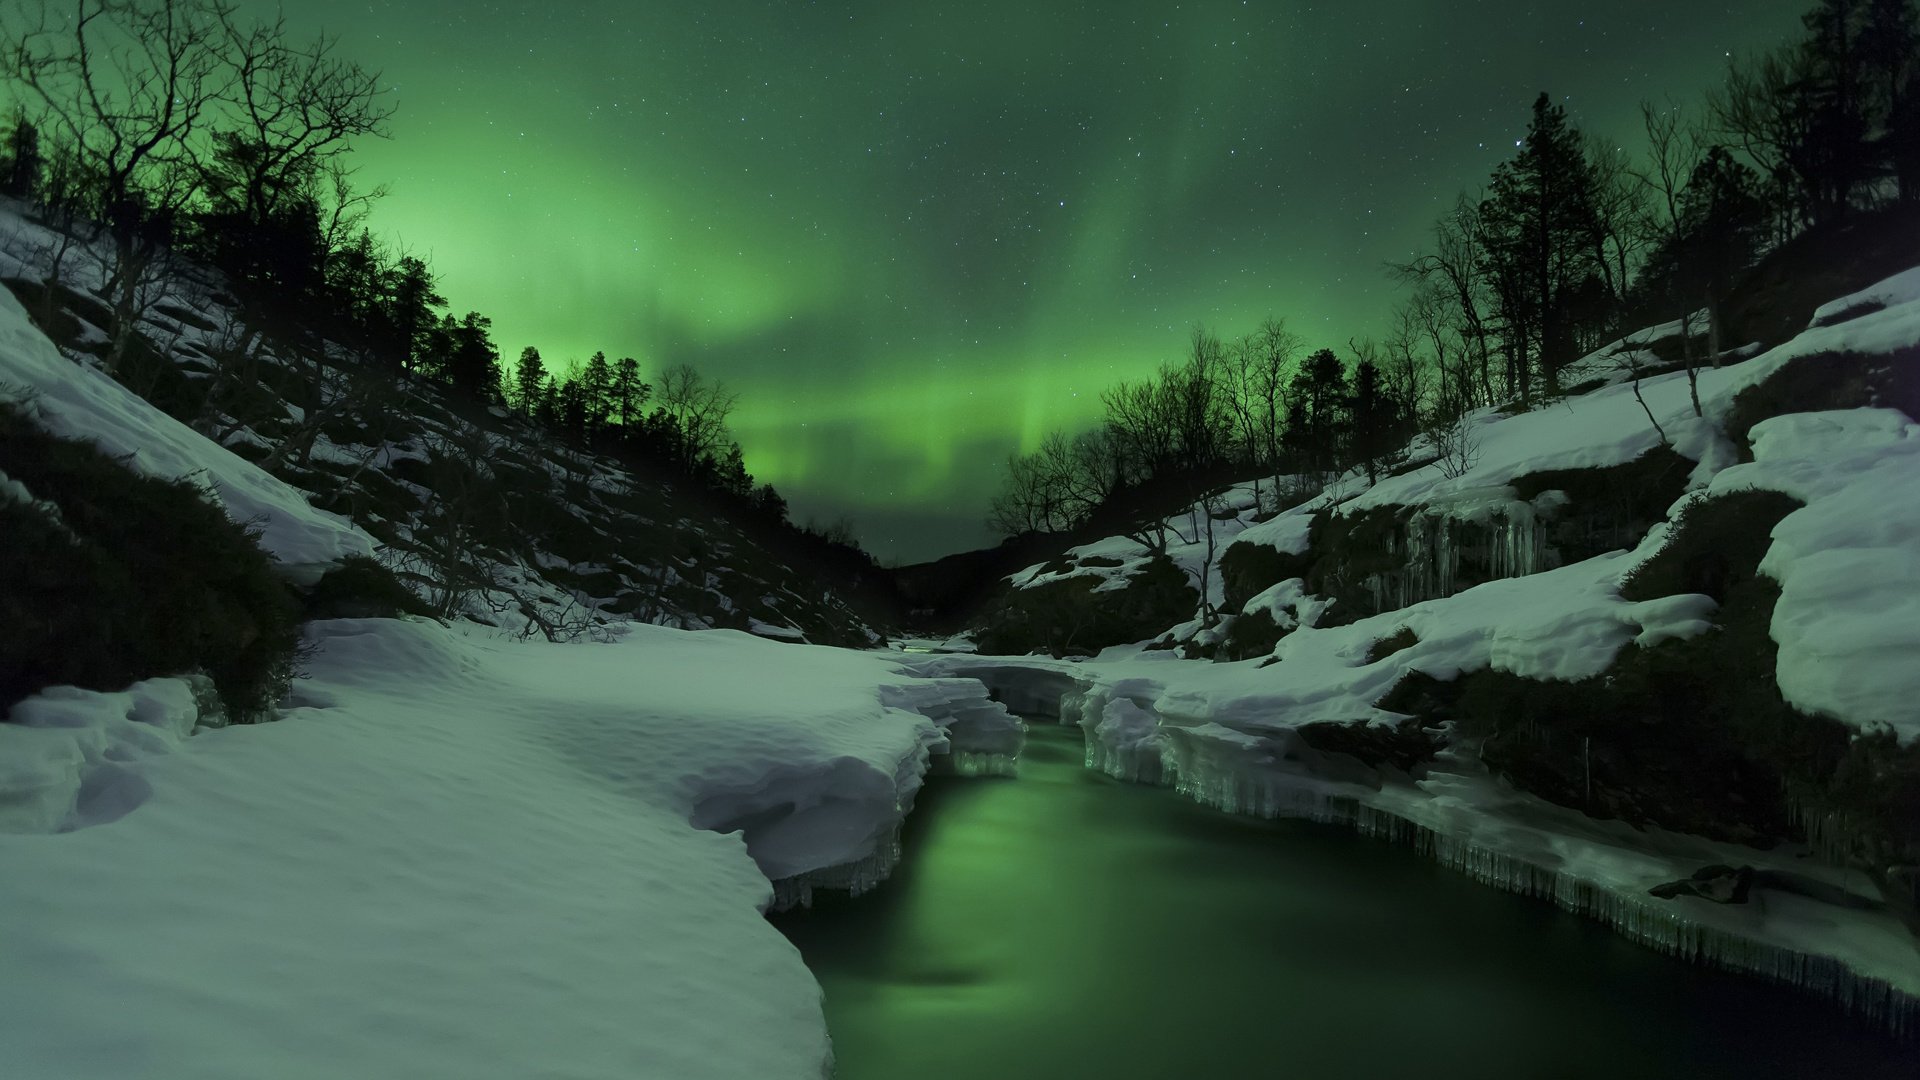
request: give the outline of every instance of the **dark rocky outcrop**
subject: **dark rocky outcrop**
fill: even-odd
[[[1158,556],[1126,578],[1126,587],[1096,591],[1108,579],[1089,575],[1051,581],[1032,588],[1006,588],[991,609],[977,639],[980,652],[1006,655],[1045,652],[1055,656],[1090,655],[1105,647],[1149,639],[1194,616],[1200,597],[1186,574],[1164,556]]]

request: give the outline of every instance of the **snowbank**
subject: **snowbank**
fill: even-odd
[[[515,645],[465,638],[428,622],[346,621],[317,625],[318,653],[285,721],[179,738],[188,716],[178,686],[110,695],[46,694],[19,707],[42,728],[1,728],[0,761],[37,738],[43,760],[70,764],[83,814],[13,817],[0,841],[0,902],[11,928],[0,940],[0,1038],[7,1076],[187,1078],[660,1078],[821,1077],[830,1054],[816,986],[794,949],[762,919],[775,876],[865,859],[889,841],[933,754],[950,748],[933,716],[964,717],[982,738],[1019,730],[976,683],[898,675],[898,657],[773,643],[735,632],[688,633],[644,627],[610,645]],[[112,769],[125,789],[110,820],[85,793]]]
[[[12,396],[26,390],[39,422],[55,434],[94,442],[109,454],[126,457],[137,470],[164,478],[199,478],[237,522],[261,524],[261,546],[279,560],[283,572],[299,583],[311,583],[345,557],[372,554],[374,540],[340,516],[311,507],[303,493],[200,435],[99,371],[66,358],[31,322],[11,292],[0,288],[0,391]]]
[[[1808,504],[1778,523],[1760,569],[1783,587],[1771,623],[1771,635],[1780,647],[1776,678],[1786,699],[1805,711],[1827,713],[1859,727],[1888,726],[1906,743],[1920,737],[1920,662],[1920,500],[1920,425],[1893,409],[1861,409],[1784,415],[1760,422],[1751,431],[1755,461],[1728,469],[1713,477],[1712,494],[1757,488],[1784,492]]]
[[[1704,865],[1754,866],[1762,881],[1803,883],[1811,892],[1878,896],[1864,876],[1820,864],[1792,844],[1765,851],[1614,821],[1598,821],[1514,789],[1458,748],[1443,751],[1417,782],[1326,761],[1290,731],[1299,723],[1336,716],[1364,700],[1369,687],[1390,685],[1399,655],[1360,667],[1331,648],[1311,668],[1275,666],[1288,680],[1263,682],[1254,664],[1204,665],[1153,653],[1113,654],[1080,663],[1035,658],[923,657],[913,666],[931,675],[965,669],[990,683],[1072,685],[1058,703],[1062,722],[1075,723],[1087,734],[1087,765],[1126,781],[1166,785],[1199,802],[1233,813],[1300,818],[1342,825],[1415,849],[1486,884],[1542,898],[1607,924],[1637,942],[1687,959],[1810,988],[1898,1030],[1920,1018],[1920,953],[1900,919],[1869,904],[1836,905],[1772,885],[1743,906],[1653,898],[1649,888],[1688,876]],[[1699,597],[1675,597],[1632,606],[1649,627],[1672,633],[1697,620]],[[1476,652],[1457,642],[1428,645],[1427,667],[1441,654]],[[1319,674],[1319,689],[1293,683],[1305,670]],[[1357,645],[1368,633],[1356,630],[1347,640]]]

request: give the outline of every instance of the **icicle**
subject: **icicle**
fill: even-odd
[[[930,772],[961,777],[1018,776],[1018,754],[962,750],[957,750],[947,754],[933,756]]]
[[[900,827],[897,823],[886,841],[878,846],[872,854],[852,862],[805,872],[772,882],[774,894],[772,910],[783,911],[795,907],[810,907],[815,889],[833,889],[857,896],[875,887],[889,877],[901,859]]]
[[[1263,738],[1213,728],[1203,735],[1188,727],[1166,722],[1139,703],[1126,699],[1107,701],[1096,691],[1081,698],[1080,725],[1086,734],[1086,766],[1128,781],[1168,785],[1192,800],[1232,813],[1268,818],[1293,818],[1349,827],[1362,835],[1407,847],[1481,883],[1549,901],[1570,912],[1602,922],[1634,942],[1695,963],[1784,982],[1827,998],[1902,1035],[1920,1027],[1920,999],[1876,978],[1861,975],[1834,958],[1799,951],[1692,921],[1686,906],[1634,891],[1622,891],[1578,878],[1467,839],[1447,835],[1356,798],[1307,773],[1279,753],[1285,733]],[[1522,566],[1538,552],[1536,527],[1522,518],[1511,533],[1511,566]],[[1802,815],[1811,837],[1821,831],[1816,815]]]

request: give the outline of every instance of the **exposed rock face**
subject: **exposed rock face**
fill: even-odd
[[[1503,487],[1463,493],[1458,497],[1417,507],[1377,507],[1351,514],[1327,513],[1314,521],[1304,575],[1312,592],[1337,599],[1331,622],[1342,623],[1450,595],[1489,581],[1524,576],[1635,545],[1683,492],[1693,462],[1659,447],[1630,462],[1606,468],[1555,470],[1524,475]]]

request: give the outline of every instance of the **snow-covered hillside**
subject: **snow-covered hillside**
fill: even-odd
[[[181,265],[139,323],[143,371],[137,392],[105,371],[107,313],[87,289],[110,275],[83,244],[62,253],[59,288],[45,284],[59,235],[34,220],[17,201],[0,200],[0,400],[31,402],[41,424],[56,433],[88,438],[154,476],[200,478],[238,521],[260,523],[263,543],[288,576],[306,585],[342,556],[375,553],[437,607],[514,632],[586,637],[620,621],[740,629],[786,639],[866,646],[879,640],[877,628],[846,602],[854,584],[781,554],[694,490],[567,444],[502,408],[477,410],[430,381],[370,366],[331,342],[309,347],[258,339],[221,300],[217,274],[203,267]],[[14,292],[54,311],[43,319],[62,328],[58,349],[30,320]],[[147,398],[188,416],[190,426]]]
[[[1275,583],[1207,627],[1201,617],[1165,629],[1173,641],[1205,643],[1223,636],[1233,617],[1260,611],[1300,626],[1265,656],[1288,662],[1284,669],[1255,677],[1277,696],[1273,724],[1376,719],[1378,696],[1408,669],[1440,676],[1489,666],[1529,677],[1571,679],[1603,671],[1622,644],[1696,632],[1707,627],[1712,603],[1703,595],[1632,604],[1619,596],[1618,583],[1664,544],[1668,527],[1656,527],[1635,546],[1562,567],[1548,566],[1540,533],[1564,499],[1553,489],[1524,501],[1511,485],[1524,475],[1623,466],[1664,445],[1625,381],[1550,406],[1513,415],[1486,409],[1470,418],[1476,450],[1469,467],[1451,473],[1436,462],[1370,483],[1357,469],[1336,479],[1324,493],[1260,522],[1249,484],[1232,489],[1219,501],[1238,512],[1199,540],[1187,515],[1170,520],[1168,556],[1197,583],[1210,542],[1209,602],[1220,605],[1233,545],[1257,545],[1304,557],[1315,522],[1381,508],[1406,512],[1432,530],[1434,520],[1499,520],[1504,529],[1494,542],[1498,580],[1458,593],[1444,587],[1458,554],[1435,550],[1403,552],[1409,561],[1439,564],[1442,596],[1332,628],[1313,625],[1328,612],[1294,578]],[[1893,378],[1920,381],[1920,269],[1827,305],[1814,328],[1752,360],[1698,372],[1703,418],[1693,415],[1686,375],[1676,372],[1644,380],[1639,388],[1674,451],[1695,463],[1672,517],[1699,498],[1749,489],[1780,491],[1807,504],[1778,525],[1762,569],[1784,593],[1773,623],[1782,688],[1794,704],[1866,728],[1886,725],[1908,742],[1920,736],[1920,666],[1908,661],[1920,644],[1920,424],[1895,409],[1869,408],[1790,413],[1762,420],[1746,432],[1752,460],[1744,463],[1724,429],[1735,398],[1797,359],[1860,354],[1903,365]],[[1100,579],[1099,591],[1121,591],[1152,559],[1138,540],[1118,536],[1072,549],[1057,564],[1032,566],[1010,579],[1022,591],[1081,576]],[[1364,663],[1369,646],[1404,625],[1421,641],[1377,666]],[[1432,452],[1416,441],[1407,456],[1431,461]],[[1866,312],[1842,323],[1830,320],[1847,311]]]
[[[1418,845],[1474,876],[1602,918],[1656,947],[1820,988],[1858,1008],[1905,1023],[1920,1003],[1920,950],[1900,917],[1916,880],[1900,796],[1862,795],[1873,827],[1800,781],[1812,771],[1770,733],[1739,733],[1731,766],[1723,746],[1660,745],[1668,763],[1633,762],[1635,740],[1692,737],[1643,733],[1649,718],[1606,713],[1716,676],[1683,666],[1753,656],[1736,629],[1758,602],[1629,584],[1657,556],[1706,581],[1740,573],[1711,542],[1676,537],[1742,492],[1781,492],[1794,508],[1755,539],[1759,574],[1778,594],[1759,626],[1777,652],[1768,675],[1818,744],[1897,788],[1920,732],[1920,424],[1880,398],[1910,402],[1920,373],[1920,270],[1826,305],[1807,331],[1762,355],[1698,373],[1699,416],[1681,371],[1642,380],[1638,400],[1616,357],[1667,331],[1638,334],[1583,362],[1598,387],[1535,411],[1470,416],[1470,453],[1441,462],[1422,440],[1407,448],[1408,468],[1370,484],[1359,470],[1337,478],[1322,494],[1274,516],[1260,516],[1250,484],[1221,494],[1210,530],[1199,510],[1169,521],[1168,557],[1192,586],[1187,610],[1145,640],[1077,661],[950,655],[921,660],[923,671],[968,674],[1014,688],[1046,678],[1064,719],[1086,729],[1089,765],[1126,779],[1163,783],[1229,811],[1335,820]],[[1012,576],[1004,608],[1055,618],[1063,582],[1090,578],[1095,599],[1145,588],[1156,559],[1138,540],[1113,536]],[[1670,831],[1663,820],[1711,830],[1726,799],[1721,768],[1769,777],[1777,822],[1718,829],[1730,836],[1781,836],[1793,814],[1807,842],[1762,851]],[[1653,899],[1647,891],[1711,864],[1756,867],[1769,886],[1752,905]],[[1498,765],[1448,693],[1476,674],[1477,708],[1510,710]],[[1797,379],[1853,395],[1842,403],[1793,397]],[[1641,532],[1621,531],[1636,513],[1617,506],[1660,499]],[[1675,659],[1671,643],[1700,639],[1719,651]],[[1810,860],[1811,845],[1845,854],[1846,869]],[[1579,717],[1528,714],[1546,702],[1578,705]]]

